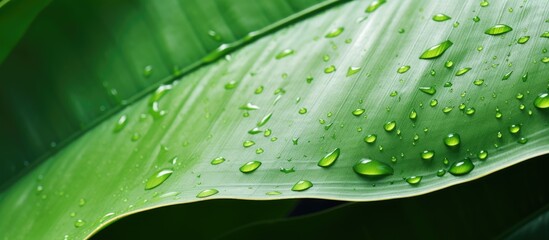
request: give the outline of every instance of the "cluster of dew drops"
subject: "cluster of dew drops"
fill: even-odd
[[[364,158],[354,164],[353,171],[361,176],[374,177],[381,177],[393,175],[394,169],[389,164],[376,160]],[[448,172],[455,176],[467,175],[476,167],[468,157],[450,164],[448,160],[444,160],[444,165],[450,165],[448,169],[441,169],[435,174],[440,177]],[[161,117],[167,113],[159,107],[159,100],[173,87],[170,85],[163,85],[152,95],[148,102],[151,115],[156,118]],[[425,50],[418,58],[427,60],[438,58],[454,44],[451,40],[447,40]],[[165,168],[154,173],[145,183],[145,191],[155,188],[168,179],[173,172],[172,168]],[[249,130],[247,134],[254,135],[262,133],[266,137],[270,137],[271,142],[277,141],[277,137],[271,137],[272,130],[268,128],[262,129],[272,117],[272,113],[268,113],[257,122],[256,126]],[[335,164],[339,157],[341,152],[340,148],[335,148],[318,161],[317,166],[321,168],[328,168]],[[447,134],[441,141],[449,149],[457,149],[462,142],[460,134],[453,132]],[[505,24],[497,24],[484,31],[485,34],[495,36],[501,35],[513,31],[512,27]],[[537,109],[544,110],[549,109],[549,93],[543,91],[534,99],[533,104]],[[263,163],[255,160],[244,163],[239,169],[242,174],[250,174],[260,168]],[[300,180],[292,186],[291,191],[304,191],[314,186],[310,180]],[[127,124],[128,116],[122,115],[115,124],[114,132],[120,132]],[[372,13],[385,3],[385,0],[375,0],[366,8],[365,13]],[[197,193],[196,198],[207,198],[220,192],[216,189],[207,189]],[[274,56],[277,61],[297,53],[292,49],[285,49]],[[389,121],[382,126],[384,131],[389,132],[398,131],[396,121]],[[336,38],[344,31],[344,27],[338,27],[327,33],[324,38]],[[422,86],[417,89],[424,94],[433,95],[437,92],[435,86]],[[410,185],[418,185],[421,181],[423,176],[411,176],[403,179]],[[449,21],[451,17],[442,13],[432,15],[432,20],[436,22]],[[426,150],[420,153],[421,160],[429,160],[435,157],[434,150]],[[245,115],[250,111],[260,109],[256,104],[248,103],[239,108],[246,111]],[[476,112],[474,108],[461,104],[458,108],[468,115],[472,115]],[[366,144],[372,144],[376,142],[378,135],[370,134],[363,139]],[[514,124],[508,127],[511,134],[520,134],[521,124]],[[223,157],[217,157],[210,161],[211,165],[219,165],[227,160]],[[404,65],[397,69],[397,74],[404,74],[410,70],[412,66]],[[361,67],[348,67],[347,76],[354,75],[360,71]],[[477,153],[478,160],[486,160],[488,156],[487,150],[482,150]],[[462,76],[473,68],[465,67],[456,71],[455,76]],[[365,109],[359,108],[352,111],[351,114],[358,117],[365,113]],[[526,44],[531,36],[522,36],[517,40],[517,44]],[[228,90],[236,88],[238,82],[232,81],[223,86]],[[243,148],[249,148],[255,145],[255,141],[247,140],[242,143]],[[329,74],[337,70],[333,64],[324,69],[324,73]],[[408,116],[413,122],[417,117],[417,112],[412,109]],[[475,79],[472,84],[479,86],[483,85],[484,79]],[[447,60],[443,65],[447,68],[453,68],[454,62]],[[152,67],[147,66],[144,72],[146,76],[151,75]],[[307,114],[307,108],[303,107],[298,110],[298,114]],[[256,95],[263,92],[263,85],[254,90]],[[486,7],[490,5],[488,1],[482,0],[479,6]],[[210,35],[217,40],[221,39],[215,32],[210,31]],[[278,195],[283,193],[277,191],[266,192],[267,195]],[[280,171],[287,173],[293,172],[294,169],[281,168]],[[453,110],[453,107],[446,107],[441,111],[448,113]],[[540,37],[549,39],[549,32],[543,32]],[[501,119],[502,114],[497,108],[495,118]],[[136,132],[132,137],[132,141],[137,141],[140,136]],[[510,78],[512,71],[503,76],[502,81]],[[432,107],[438,104],[438,100],[434,99],[429,103]],[[284,90],[280,88],[275,91],[275,95],[283,94]],[[540,62],[549,63],[549,57],[543,57]],[[518,142],[524,144],[529,140],[521,137]],[[306,80],[309,84],[314,80],[310,75]],[[477,16],[471,20],[477,23],[481,19]],[[255,153],[260,154],[265,150],[258,148]],[[522,75],[522,80],[526,81],[528,74]],[[293,138],[293,142],[296,146],[299,138]],[[324,62],[329,60],[329,55],[323,57]],[[498,131],[498,138],[501,138],[502,133]],[[456,27],[460,23],[456,22],[452,25]],[[405,29],[400,29],[398,33],[403,33]],[[345,43],[350,43],[351,39],[346,39]],[[516,95],[518,100],[523,96]],[[326,123],[321,118],[321,124]],[[329,128],[331,123],[324,127]],[[448,82],[445,87],[452,84]],[[433,69],[431,75],[435,74]]]

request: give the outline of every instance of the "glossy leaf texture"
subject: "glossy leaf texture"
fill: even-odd
[[[549,109],[535,105],[547,93],[549,65],[546,61],[548,38],[532,38],[524,45],[516,41],[523,35],[540,36],[545,30],[543,14],[548,7],[540,2],[494,2],[483,8],[476,2],[454,3],[424,0],[420,1],[387,1],[371,10],[370,1],[354,1],[339,5],[260,39],[159,89],[150,96],[139,100],[95,127],[24,176],[0,196],[0,229],[7,229],[5,235],[23,238],[37,236],[83,238],[127,214],[161,206],[220,198],[252,199],[319,198],[362,201],[390,199],[419,195],[478,178],[536,156],[547,154],[549,147]],[[449,39],[453,44],[435,58],[419,59],[425,51]],[[146,191],[148,179],[161,170],[170,168],[173,172],[156,186]],[[496,36],[483,33],[499,22],[511,26],[515,30]],[[336,148],[340,150],[336,161],[326,168],[318,166],[318,161]],[[435,13],[444,13],[456,21],[435,22],[429,19]],[[459,136],[459,145],[445,143],[450,134]],[[239,170],[245,163],[260,161],[245,173]],[[124,128],[118,127],[122,115],[127,117]],[[85,102],[85,97],[75,97],[74,103]],[[467,72],[456,76],[457,70],[470,68]],[[145,64],[153,59],[136,57]],[[210,164],[221,157],[225,160],[218,164]],[[293,53],[277,58],[288,49]],[[410,66],[409,70],[397,72],[403,66]],[[140,75],[143,69],[134,68],[135,74]],[[477,79],[484,79],[483,84],[473,84]],[[118,50],[132,54],[134,49]],[[481,21],[471,20],[478,15]]]

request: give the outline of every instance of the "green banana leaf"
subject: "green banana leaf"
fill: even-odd
[[[226,18],[227,29],[241,29],[237,37],[226,37],[227,44],[210,54],[205,54],[219,44],[213,43],[193,53],[205,40],[185,33],[175,22],[187,22],[204,34],[212,26],[204,22],[204,14],[193,14],[163,3],[121,3],[112,7],[107,1],[85,9],[79,3],[52,1],[0,68],[8,76],[4,82],[19,82],[2,89],[9,114],[6,122],[13,123],[16,142],[29,144],[26,148],[9,148],[16,160],[7,160],[11,177],[31,163],[19,161],[51,152],[48,144],[59,150],[35,167],[31,167],[0,194],[0,227],[6,239],[45,238],[85,238],[126,215],[157,207],[213,199],[240,199],[263,200],[307,198],[370,201],[415,196],[476,179],[525,160],[547,153],[549,149],[547,97],[548,73],[546,6],[540,2],[489,2],[446,3],[427,1],[381,1],[323,2],[271,25],[267,24],[306,7],[293,7],[259,24],[246,25],[245,2],[238,4],[232,18]],[[52,91],[44,91],[38,83],[42,78],[49,79]],[[258,9],[276,9],[266,1],[257,3]],[[145,97],[140,96],[161,82],[167,83]],[[78,29],[70,19],[85,19]],[[203,5],[230,8],[226,5],[208,2]],[[66,18],[56,15],[60,10],[69,10]],[[139,38],[151,37],[158,45]],[[263,28],[260,34],[245,34]],[[34,101],[25,101],[25,95],[31,95]],[[31,60],[33,71],[26,71]],[[109,35],[97,34],[96,28]]]

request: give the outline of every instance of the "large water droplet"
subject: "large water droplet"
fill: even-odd
[[[145,190],[149,190],[155,188],[160,185],[165,181],[172,175],[173,171],[172,169],[168,168],[164,169],[162,169],[156,172],[152,175],[150,176],[145,185]]]
[[[296,52],[292,49],[286,49],[282,51],[275,56],[275,59],[281,59],[288,56],[292,55]]]
[[[441,22],[446,21],[451,19],[451,17],[447,15],[440,13],[435,15],[432,17],[432,21],[433,20],[437,22]]]
[[[394,121],[390,121],[386,123],[385,123],[383,127],[385,131],[389,132],[393,131],[396,127],[396,122]]]
[[[318,165],[318,166],[323,167],[329,167],[335,163],[335,162],[338,158],[340,154],[340,150],[341,149],[337,148],[336,149],[329,153],[321,159],[319,160]]]
[[[358,174],[366,176],[375,177],[379,177],[384,176],[391,175],[394,173],[394,169],[392,167],[385,163],[379,161],[368,159],[362,159],[359,161],[353,166],[353,170]]]
[[[216,157],[218,158],[214,158],[211,162],[212,165],[217,165],[223,163],[226,159],[223,157]]]
[[[239,169],[242,173],[249,173],[254,171],[260,167],[262,163],[258,161],[250,161],[241,166]]]
[[[209,197],[218,193],[220,192],[216,189],[207,189],[205,190],[204,190],[200,192],[195,196],[198,198],[204,198]]]
[[[485,31],[485,34],[492,35],[500,35],[509,32],[513,30],[510,26],[503,24],[498,24],[492,27],[491,27]]]
[[[416,185],[420,183],[422,179],[422,176],[411,176],[406,178],[406,182],[411,185]]]
[[[436,58],[440,56],[449,48],[454,44],[449,40],[447,40],[426,50],[419,58],[422,59],[431,59]]]
[[[424,93],[431,95],[434,95],[436,93],[436,89],[434,87],[430,86],[431,87],[419,87],[419,90]]]
[[[469,158],[465,158],[465,159],[458,161],[454,162],[450,167],[448,171],[449,172],[453,175],[455,176],[459,176],[467,174],[473,170],[475,166]]]
[[[294,184],[294,186],[290,189],[293,191],[304,191],[312,187],[313,187],[313,183],[311,181],[305,180],[301,180]]]
[[[533,104],[534,104],[535,107],[541,109],[545,109],[549,108],[549,93],[540,93],[535,99]]]
[[[451,133],[444,137],[443,141],[446,146],[451,147],[458,147],[461,142],[460,135],[456,133]]]
[[[344,30],[344,28],[343,27],[339,27],[337,28],[336,28],[332,30],[324,36],[326,37],[324,38],[334,38],[340,35]]]
[[[549,38],[549,31],[547,31],[543,33],[540,35],[540,37],[545,38]]]
[[[374,0],[365,10],[366,13],[370,13],[373,12],[379,8],[382,4],[386,3],[386,0]]]

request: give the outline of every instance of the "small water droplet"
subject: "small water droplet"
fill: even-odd
[[[86,200],[83,198],[82,197],[79,201],[79,206],[81,207],[85,205],[86,204]]]
[[[456,22],[453,23],[453,27],[456,28],[460,25],[460,23],[456,21]]]
[[[521,44],[525,44],[530,38],[530,36],[524,36],[520,37],[517,41],[517,43]]]
[[[423,160],[431,160],[434,156],[435,154],[434,150],[424,150],[420,155]]]
[[[324,38],[334,38],[338,36],[344,31],[344,27],[340,27],[336,28],[332,30],[324,36],[326,37]]]
[[[270,129],[266,129],[263,135],[266,137],[267,137],[271,136],[272,132],[272,130]]]
[[[281,195],[282,193],[278,191],[269,191],[271,192],[267,192],[266,195],[274,196],[275,195]]]
[[[443,113],[448,113],[452,111],[454,107],[452,106],[446,106],[448,107],[444,107],[442,110]]]
[[[292,55],[296,52],[292,49],[286,49],[278,53],[275,57],[275,59],[281,59],[288,56]]]
[[[432,18],[433,21],[440,22],[446,21],[451,19],[451,17],[447,15],[441,13],[434,15]]]
[[[383,127],[385,131],[389,132],[393,131],[396,127],[396,121],[388,121],[390,122],[386,122]]]
[[[365,10],[366,13],[371,13],[378,9],[379,7],[385,3],[386,3],[386,0],[374,0]]]
[[[438,105],[438,100],[436,99],[434,99],[430,101],[429,105],[432,107],[434,107]]]
[[[533,103],[535,107],[541,109],[545,109],[549,108],[549,93],[545,92],[546,93],[540,93],[535,99]]]
[[[453,67],[454,64],[453,61],[449,60],[445,62],[445,66],[446,68],[450,68]]]
[[[397,69],[397,73],[402,74],[408,71],[411,67],[408,65],[404,65],[406,66],[402,66]]]
[[[477,86],[481,86],[484,82],[484,79],[475,79],[477,80],[473,81],[473,84]]]
[[[362,159],[356,163],[353,167],[353,169],[356,173],[364,176],[377,177],[391,175],[394,173],[394,169],[392,167],[385,163],[379,161],[368,159]]]
[[[221,42],[222,40],[222,38],[217,32],[213,30],[209,30],[208,33],[208,34],[214,41]]]
[[[237,82],[233,80],[234,81],[230,81],[224,85],[224,87],[226,90],[230,90],[236,88],[236,87],[238,84],[238,82]]]
[[[456,133],[451,133],[444,137],[443,141],[446,146],[451,147],[458,147],[461,142],[460,135]]]
[[[346,76],[348,77],[357,73],[361,70],[361,67],[355,67],[351,66],[350,68],[349,66]]]
[[[145,66],[143,71],[143,75],[148,78],[149,77],[152,75],[153,71],[153,67],[150,65],[146,65],[148,66]]]
[[[256,150],[256,154],[262,154],[264,151],[264,149],[262,148],[257,148]]]
[[[476,112],[475,108],[471,107],[470,107],[466,109],[465,112],[467,115],[472,115]]]
[[[509,132],[513,134],[515,134],[519,133],[521,128],[519,124],[512,124],[509,128]]]
[[[308,108],[303,107],[299,109],[298,113],[301,114],[306,114],[308,110],[306,109]]]
[[[295,172],[295,171],[294,167],[290,168],[285,168],[281,167],[280,170],[280,172],[282,172],[286,174]]]
[[[158,171],[151,175],[148,179],[145,185],[145,190],[149,190],[157,187],[167,180],[172,174],[173,170],[169,168],[165,168]]]
[[[272,111],[271,113],[269,113],[265,116],[257,123],[257,127],[260,127],[266,124],[270,119],[272,115]]]
[[[251,103],[246,103],[246,104],[239,107],[239,109],[244,110],[256,110],[261,109],[258,106]]]
[[[541,62],[545,63],[549,63],[549,57],[543,57],[541,60]]]
[[[331,65],[329,66],[324,69],[324,73],[331,73],[336,71],[336,67],[333,65]]]
[[[446,170],[444,169],[439,169],[436,174],[438,177],[441,177],[445,175],[446,174]]]
[[[371,144],[375,142],[377,138],[377,135],[375,134],[370,134],[368,135],[364,138],[364,140],[365,142]]]
[[[419,87],[419,90],[424,93],[431,95],[434,95],[436,93],[436,89],[432,86],[428,87]]]
[[[214,158],[211,162],[211,165],[217,165],[223,163],[226,159],[223,157],[216,157],[218,158]]]
[[[433,69],[430,70],[430,75],[433,76],[437,75],[436,74],[436,71]]]
[[[74,222],[74,226],[77,228],[79,228],[85,225],[86,222],[84,220],[80,219],[79,219]]]
[[[526,144],[528,141],[528,139],[524,137],[521,137],[518,141],[518,143],[522,144]]]
[[[492,35],[500,35],[509,32],[513,30],[510,26],[503,24],[498,24],[496,25],[491,27],[485,31],[485,34]]]
[[[474,16],[472,20],[475,22],[479,22],[480,20],[479,16],[475,16],[475,18]]]
[[[526,82],[528,78],[528,73],[525,73],[521,78],[523,82]]]
[[[411,176],[406,178],[406,182],[411,185],[416,185],[420,183],[422,179],[422,176]]]
[[[321,159],[319,160],[318,165],[318,166],[326,168],[332,166],[338,158],[340,154],[340,150],[341,149],[337,148],[336,149],[326,155]]]
[[[263,132],[257,127],[254,128],[248,131],[249,134],[253,135]]]
[[[204,190],[200,192],[195,196],[198,198],[204,198],[209,197],[218,193],[220,192],[216,189],[207,189],[205,190]]]
[[[312,187],[313,187],[313,183],[311,181],[305,180],[301,180],[296,183],[296,185],[295,183],[291,189],[293,191],[304,191]]]
[[[453,175],[455,176],[459,176],[467,174],[471,172],[474,168],[475,167],[471,160],[469,158],[465,158],[465,159],[458,161],[454,162],[450,167],[448,171],[449,172]]]
[[[306,82],[310,84],[314,79],[312,76],[307,76],[306,78]]]
[[[239,169],[242,173],[250,173],[254,171],[260,167],[262,163],[258,161],[250,161],[241,166]]]
[[[512,71],[511,71],[507,73],[503,76],[502,80],[508,80],[512,74],[514,72]]]
[[[243,147],[248,148],[256,144],[254,143],[256,142],[249,140],[247,140],[243,142]]]
[[[482,7],[486,7],[489,6],[489,2],[487,0],[483,0],[480,2],[480,6]]]
[[[467,67],[463,68],[462,68],[457,71],[455,75],[457,76],[461,76],[463,75],[472,69],[473,68]]]
[[[488,152],[484,150],[480,150],[478,154],[477,153],[477,157],[481,160],[485,160],[488,156]]]
[[[364,109],[358,108],[360,109],[356,109],[351,113],[355,116],[357,116],[357,117],[362,115],[365,111],[365,109]]]
[[[263,92],[264,88],[264,86],[259,86],[259,87],[255,89],[254,93],[257,94],[261,94]]]
[[[117,121],[113,130],[113,132],[120,132],[127,124],[128,119],[127,115],[123,114],[125,115],[120,116],[120,117]]]
[[[433,46],[425,51],[423,53],[419,58],[422,59],[431,59],[436,58],[440,56],[449,48],[454,44],[449,40],[447,40],[437,45]]]
[[[412,120],[416,120],[417,118],[417,113],[413,108],[409,114],[409,118]]]

